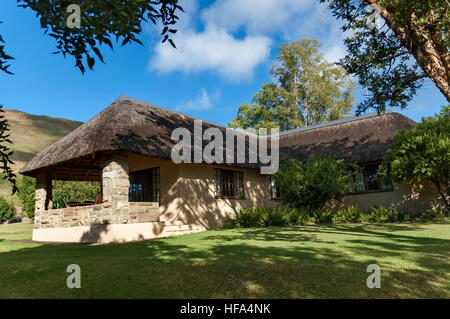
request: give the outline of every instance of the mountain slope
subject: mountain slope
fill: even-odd
[[[15,152],[11,159],[14,161],[13,170],[17,173],[21,167],[36,154],[69,133],[82,124],[82,122],[74,121],[66,119],[30,114],[16,110],[10,109],[5,109],[5,116],[10,124],[11,138],[14,144],[9,146]],[[0,184],[0,195],[7,197],[10,195],[10,188],[8,182],[2,181]]]

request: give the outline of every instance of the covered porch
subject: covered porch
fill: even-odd
[[[159,203],[159,170],[157,177],[154,171],[147,172],[151,175],[138,172],[130,174],[129,169],[128,157],[126,153],[107,153],[88,158],[79,158],[56,165],[40,172],[36,176],[34,240],[49,241],[103,242],[101,236],[120,241],[146,238],[144,229],[139,230],[139,234],[125,226],[135,224],[156,223],[151,225],[152,232],[160,228],[159,221],[160,212]],[[52,209],[52,180],[99,182],[101,191],[95,203],[82,203],[58,209]],[[66,233],[61,229],[67,229]],[[113,230],[113,234],[108,234]]]

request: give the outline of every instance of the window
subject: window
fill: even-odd
[[[160,202],[160,180],[159,167],[148,169],[130,173],[129,202]]]
[[[232,198],[237,198],[241,199],[244,198],[243,181],[243,173],[239,171],[226,170],[220,169],[215,169],[215,197]]]
[[[279,184],[277,183],[275,178],[272,176],[270,176],[271,194],[271,198],[274,199],[279,199],[281,196]]]
[[[373,165],[367,165],[363,166],[351,177],[350,188],[350,193],[360,193],[378,191],[392,191],[394,186],[390,183],[383,182],[379,177],[377,173],[380,164],[375,164]]]

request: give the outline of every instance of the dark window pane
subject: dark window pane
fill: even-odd
[[[276,199],[281,197],[280,187],[279,186],[274,177],[270,177],[271,189],[271,193],[272,199]]]
[[[222,197],[236,197],[241,198],[244,196],[243,185],[243,173],[238,171],[225,170],[219,169],[215,169],[215,196]]]
[[[129,200],[131,202],[160,202],[160,180],[159,167],[155,168],[139,171],[130,173],[130,177]]]

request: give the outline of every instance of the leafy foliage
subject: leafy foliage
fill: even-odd
[[[450,117],[448,108],[443,110],[441,114],[434,117],[424,118],[422,121],[414,130],[404,131],[397,135],[391,147],[391,151],[384,159],[380,168],[379,173],[382,178],[397,183],[401,183],[407,181],[413,181],[417,182],[430,181],[435,185],[443,201],[448,209],[450,209]]]
[[[404,213],[393,207],[386,207],[379,205],[380,206],[375,206],[369,209],[367,220],[369,222],[383,223],[392,222],[401,222],[405,221],[409,219],[409,215],[406,213]]]
[[[2,71],[8,74],[14,74],[8,70],[10,66],[10,65],[8,60],[13,60],[14,58],[5,53],[5,46],[4,44],[5,42],[2,36],[0,34],[0,71]],[[0,20],[0,24],[2,23]]]
[[[100,187],[99,183],[87,182],[79,182],[53,181],[53,204],[54,208],[61,208],[66,207],[67,203],[72,202],[76,202],[95,201],[96,197],[100,192]]]
[[[12,191],[13,195],[17,190],[16,183],[16,176],[9,165],[14,164],[14,163],[11,159],[13,152],[8,146],[8,144],[12,144],[12,142],[9,137],[10,137],[9,130],[9,124],[4,114],[3,106],[0,104],[0,168],[3,179],[8,180],[12,185]]]
[[[342,29],[351,35],[344,40],[349,54],[339,63],[348,73],[356,76],[359,82],[367,91],[366,98],[358,107],[358,114],[372,108],[376,109],[379,113],[385,111],[386,107],[406,107],[427,78],[431,79],[450,102],[450,55],[449,51],[450,17],[449,12],[450,8],[448,0],[319,0],[327,3],[333,15],[344,22]],[[383,23],[375,23],[375,16],[382,17]]]
[[[33,218],[35,209],[35,190],[36,182],[35,178],[32,178],[24,175],[21,179],[19,179],[17,184],[18,190],[17,194],[22,205],[22,212],[25,212],[29,218]]]
[[[350,174],[346,166],[343,161],[330,158],[322,158],[316,155],[312,155],[307,161],[302,162],[292,159],[288,161],[286,166],[282,167],[275,175],[276,180],[281,190],[281,201],[288,206],[299,208],[308,208],[313,210],[322,209],[328,201],[341,199],[349,190],[348,182]]]
[[[4,222],[10,219],[14,216],[15,212],[15,210],[14,205],[8,202],[2,197],[0,197],[0,222]]]
[[[244,208],[240,209],[234,218],[227,221],[224,228],[241,228],[260,227],[283,226],[305,225],[311,222],[311,217],[308,211],[305,210],[281,206],[279,207],[260,207]]]
[[[279,127],[281,131],[338,119],[350,111],[353,103],[353,96],[354,84],[343,69],[325,61],[319,50],[320,44],[317,39],[305,39],[297,42],[286,43],[281,46],[277,62],[272,68],[271,73],[276,83],[265,83],[260,91],[255,94],[251,104],[246,103],[240,106],[236,118],[229,125],[233,127],[239,127],[244,129],[253,128],[266,128]]]
[[[286,206],[270,207],[263,207],[243,208],[239,210],[233,218],[226,221],[224,228],[245,228],[278,226],[276,227],[298,226],[316,224],[361,223],[361,222],[378,223],[407,222],[425,222],[430,221],[444,223],[449,223],[448,214],[443,211],[437,211],[429,210],[421,212],[416,215],[412,215],[405,211],[399,210],[393,207],[387,207],[379,205],[370,208],[367,214],[363,214],[358,206],[351,205],[337,210],[319,209],[313,210],[301,208],[291,208]]]
[[[168,41],[174,47],[176,46],[169,36],[177,31],[171,27],[178,21],[177,10],[183,11],[177,0],[130,0],[126,1],[110,0],[99,1],[95,0],[61,0],[57,1],[47,0],[17,0],[20,7],[31,9],[35,12],[45,33],[56,40],[57,54],[69,55],[75,58],[75,64],[83,74],[86,70],[85,65],[92,69],[97,59],[104,63],[103,56],[101,52],[101,46],[106,45],[113,49],[113,40],[124,45],[135,42],[143,45],[137,37],[142,31],[141,24],[149,20],[155,24],[160,21],[164,27],[162,31],[163,42]],[[66,11],[70,4],[80,5],[81,23],[80,27],[69,28],[66,23],[71,13]]]
[[[67,203],[72,202],[76,202],[95,201],[96,197],[100,192],[100,187],[98,183],[84,182],[79,182],[53,181],[53,189],[52,193],[53,197],[53,208],[61,208],[66,207]],[[23,206],[22,210],[31,218],[34,217],[35,203],[35,192],[36,182],[34,178],[24,176],[18,182],[18,196],[20,201]]]
[[[353,205],[352,205],[339,209],[333,214],[332,219],[333,223],[357,223],[362,221],[363,219],[362,213],[359,208],[360,207]]]

